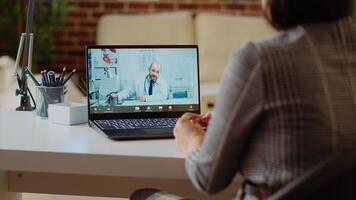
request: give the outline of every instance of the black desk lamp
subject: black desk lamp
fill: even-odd
[[[33,34],[32,32],[33,18],[35,6],[35,0],[29,0],[28,7],[27,17],[26,22],[26,32],[21,34],[21,37],[16,60],[15,67],[15,71],[14,75],[16,76],[18,83],[20,89],[16,89],[16,96],[21,95],[21,99],[20,106],[15,109],[18,111],[31,111],[36,108],[31,106],[30,96],[35,106],[35,102],[32,94],[28,87],[27,82],[27,78],[25,70],[26,66],[31,71],[32,64],[33,42]],[[22,50],[23,50],[22,61],[21,74],[21,78],[17,72],[17,71],[21,57]]]

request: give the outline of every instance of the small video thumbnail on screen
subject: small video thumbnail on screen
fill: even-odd
[[[198,58],[196,48],[163,48],[159,49],[155,48],[153,49],[91,49],[88,53],[89,99],[90,107],[111,106],[129,106],[152,105],[186,105],[199,103],[198,85]]]

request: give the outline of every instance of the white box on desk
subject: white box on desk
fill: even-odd
[[[88,115],[87,106],[86,104],[76,103],[60,103],[58,104],[50,104],[48,108],[48,118],[50,122],[68,125],[71,125],[85,123],[88,121]]]

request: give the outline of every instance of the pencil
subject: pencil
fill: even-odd
[[[61,77],[59,83],[61,85],[63,85],[63,81],[65,76],[66,68],[67,67],[63,67],[62,74],[61,72]]]
[[[62,84],[63,87],[66,83],[76,71],[76,69],[73,69],[71,73],[67,76]]]

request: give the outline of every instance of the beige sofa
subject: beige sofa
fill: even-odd
[[[99,21],[97,31],[97,44],[103,44],[107,45],[114,44],[198,44],[200,52],[200,78],[203,83],[215,83],[219,81],[230,56],[232,52],[248,41],[262,38],[273,34],[275,32],[262,17],[249,17],[210,13],[200,13],[195,16],[188,12],[177,12],[173,13],[144,14],[140,15],[104,15]]]
[[[206,112],[211,111],[212,105],[214,104],[219,87],[219,82],[230,57],[233,52],[245,43],[251,40],[256,40],[271,35],[275,32],[262,17],[249,17],[210,13],[201,13],[194,15],[188,12],[176,12],[174,13],[142,14],[143,15],[121,15],[117,14],[105,15],[99,20],[97,31],[97,44],[107,45],[118,44],[195,44],[199,45],[200,63],[201,98],[202,112]]]

